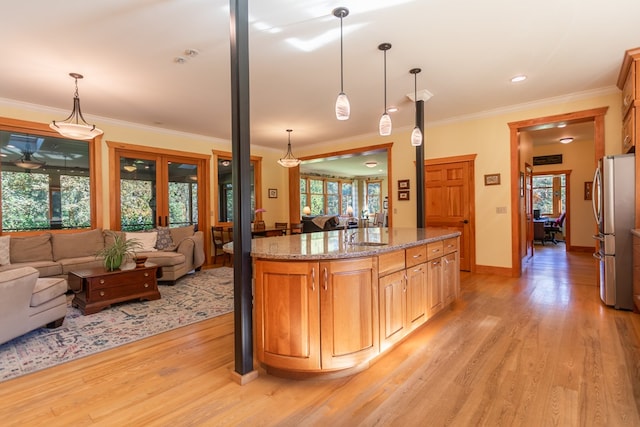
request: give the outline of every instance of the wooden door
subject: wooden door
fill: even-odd
[[[260,361],[270,366],[288,369],[317,370],[321,369],[320,358],[320,329],[318,263],[310,262],[259,261],[255,263],[256,290],[255,297],[257,356]]]
[[[378,292],[377,294],[378,274],[374,258],[360,258],[356,259],[331,261],[320,263],[321,281],[320,299],[321,347],[321,361],[322,369],[337,369],[355,366],[370,359],[379,353]]]
[[[440,227],[461,232],[459,252],[460,256],[460,270],[473,271],[475,267],[474,203],[473,190],[473,172],[474,166],[473,159],[465,159],[459,161],[444,159],[429,160],[425,162],[425,217],[427,226]]]
[[[379,279],[380,322],[380,339],[381,351],[387,348],[406,335],[406,312],[407,300],[405,271],[399,271],[383,277]]]

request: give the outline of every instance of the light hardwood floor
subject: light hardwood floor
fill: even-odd
[[[600,303],[595,283],[596,265],[590,254],[578,254],[541,247],[521,279],[462,273],[462,298],[362,373],[347,378],[299,381],[281,379],[261,373],[258,379],[242,387],[229,380],[233,366],[233,320],[230,314],[0,384],[0,426],[77,426],[90,425],[123,426],[152,425],[163,426],[226,425],[341,426],[464,426],[474,425],[640,426],[640,315],[607,308]]]

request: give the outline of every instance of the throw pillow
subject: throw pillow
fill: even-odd
[[[125,232],[126,240],[135,239],[143,246],[139,249],[136,249],[137,252],[149,252],[158,251],[155,247],[158,233],[155,230],[150,232]]]
[[[156,229],[158,234],[157,235],[156,248],[159,250],[165,250],[169,249],[173,247],[173,242],[169,228],[170,227],[157,227]]]
[[[0,236],[0,266],[6,265],[10,264],[10,235],[5,236]]]

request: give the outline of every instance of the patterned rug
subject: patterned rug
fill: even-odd
[[[55,329],[40,328],[22,336],[0,345],[0,382],[112,348],[183,326],[233,311],[233,268],[224,267],[213,269],[205,270],[183,277],[173,286],[159,285],[161,299],[152,301],[135,301],[116,304],[95,314],[83,316],[78,309],[71,307],[72,296],[68,296],[68,308],[67,315],[62,326]]]

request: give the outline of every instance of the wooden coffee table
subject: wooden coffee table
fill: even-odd
[[[75,294],[72,305],[79,308],[84,315],[92,314],[110,306],[115,303],[137,299],[144,300],[155,300],[161,298],[157,285],[157,278],[162,277],[162,268],[151,263],[146,263],[145,267],[135,268],[135,264],[127,264],[118,270],[108,271],[103,267],[83,269],[69,272],[68,277],[69,286],[73,289],[81,289],[81,291]]]

